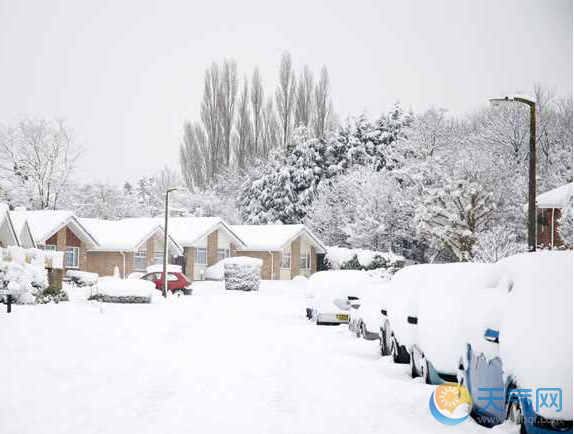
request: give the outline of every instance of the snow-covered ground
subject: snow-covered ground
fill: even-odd
[[[283,433],[344,434],[416,432],[443,433],[450,429],[432,418],[428,403],[433,387],[411,379],[406,366],[393,365],[388,357],[378,357],[378,343],[355,339],[346,326],[318,327],[304,319],[304,299],[301,290],[291,283],[264,281],[259,292],[224,292],[222,282],[195,282],[195,295],[146,305],[119,305],[88,302],[77,296],[67,303],[32,306],[15,306],[12,314],[0,313],[0,433],[28,433],[60,434],[119,433]],[[456,428],[457,432],[488,432],[469,419]]]

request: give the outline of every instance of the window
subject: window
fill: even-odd
[[[291,254],[289,253],[283,253],[281,260],[281,268],[286,269],[290,269],[291,267]]]
[[[230,256],[229,251],[229,249],[218,249],[218,261],[226,258]]]
[[[134,255],[134,270],[137,271],[145,271],[147,268],[147,250],[138,250]]]
[[[177,276],[176,275],[172,273],[168,273],[168,281],[174,282],[172,281],[177,281],[179,280]]]
[[[196,264],[202,265],[206,265],[207,263],[207,249],[205,248],[196,248],[195,261]]]
[[[64,263],[66,268],[78,268],[79,266],[79,247],[67,247],[66,249]]]
[[[310,269],[311,261],[311,259],[310,254],[302,254],[300,260],[300,268],[304,270],[306,270]]]
[[[57,248],[56,245],[52,245],[46,244],[43,249],[46,251],[56,251]]]
[[[163,258],[164,252],[162,251],[155,251],[154,254],[154,264],[162,264],[163,262]]]

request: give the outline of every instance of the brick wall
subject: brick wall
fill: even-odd
[[[66,247],[79,247],[79,269],[86,271],[87,260],[86,253],[86,247],[84,243],[75,235],[75,233],[66,226],[62,228],[56,233],[46,240],[45,244],[50,245],[55,245],[57,251],[66,252]]]
[[[133,264],[134,260],[133,253],[125,253],[125,270],[123,270],[124,260],[124,256],[119,252],[87,252],[87,271],[97,273],[101,276],[111,276],[116,265],[118,266],[121,276],[127,277],[133,270]]]
[[[552,209],[537,209],[537,245],[547,247],[552,247],[552,227],[554,227],[554,247],[561,247],[563,243],[559,235],[558,228],[559,224],[557,220],[561,217],[561,209],[554,209],[554,220],[552,217]]]
[[[291,242],[291,277],[292,278],[300,274],[300,269],[301,247],[301,240],[300,236]]]
[[[194,274],[195,254],[196,252],[194,247],[185,247],[184,250],[185,272],[186,277],[187,276],[190,281],[194,281]]]
[[[218,248],[218,231],[216,230],[212,232],[207,236],[207,265],[210,266],[215,264],[218,260],[218,256],[217,252]]]

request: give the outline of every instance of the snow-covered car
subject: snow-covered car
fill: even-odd
[[[499,279],[498,267],[494,264],[480,263],[451,263],[447,264],[434,264],[426,268],[424,281],[420,281],[420,289],[418,293],[417,313],[411,313],[409,319],[416,340],[411,341],[407,347],[410,353],[411,373],[414,378],[420,376],[429,384],[441,384],[446,381],[456,382],[461,351],[467,338],[467,331],[482,316],[486,316],[488,311],[483,311],[473,304],[469,304],[469,300],[497,286]]]
[[[553,432],[572,432],[573,421],[572,376],[573,339],[572,328],[573,256],[572,252],[545,251],[518,255],[499,261],[498,265],[503,268],[500,286],[506,289],[507,295],[502,299],[497,320],[486,326],[482,336],[471,336],[461,362],[460,380],[469,391],[473,399],[473,416],[479,423],[489,426],[502,423],[507,419],[519,425],[522,433]]]
[[[375,340],[379,339],[381,316],[381,306],[386,297],[386,290],[390,283],[386,283],[374,284],[368,292],[356,304],[351,300],[351,311],[349,323],[349,329],[358,337],[362,337],[367,340]]]
[[[306,299],[307,303],[306,307],[307,315],[313,317],[318,325],[329,324],[344,324],[348,323],[350,315],[350,304],[351,300],[358,300],[368,289],[373,284],[374,280],[365,271],[351,270],[334,270],[318,272],[312,275],[309,280],[309,287]]]
[[[411,362],[408,350],[416,340],[416,329],[413,324],[418,316],[418,297],[419,291],[425,282],[426,276],[432,272],[433,264],[418,264],[405,267],[397,272],[391,281],[388,294],[382,302],[381,307],[381,355],[392,355],[394,362],[403,364]]]

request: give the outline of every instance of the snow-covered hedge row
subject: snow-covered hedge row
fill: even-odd
[[[243,257],[235,257],[233,258],[227,258],[224,264],[224,272],[225,290],[231,290],[256,291],[259,289],[262,263],[262,259]]]
[[[0,257],[0,287],[9,291],[15,298],[15,302],[26,304],[32,304],[36,302],[36,297],[44,291],[48,286],[48,281],[47,272],[44,267],[45,263],[45,256],[44,251],[37,249],[26,249],[15,246],[11,246],[1,250]],[[8,258],[9,260],[4,261],[4,257]]]
[[[373,270],[378,269],[390,269],[388,268],[398,269],[403,267],[405,259],[401,256],[390,252],[380,252],[362,249],[353,249],[338,247],[327,247],[327,253],[325,259],[328,265],[333,269]]]
[[[107,276],[99,279],[97,285],[97,293],[93,295],[89,299],[106,302],[119,303],[150,303],[153,295],[156,290],[155,286],[152,282],[136,279],[123,279]]]

